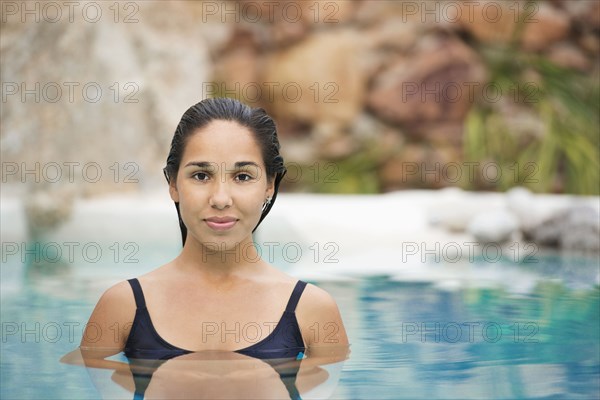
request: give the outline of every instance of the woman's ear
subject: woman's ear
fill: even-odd
[[[275,178],[271,179],[268,179],[267,182],[267,188],[265,193],[266,197],[271,198],[273,197],[275,189],[274,190]]]
[[[176,184],[176,181],[172,180],[171,180],[169,184],[169,193],[172,200],[177,203],[179,202],[179,196]]]

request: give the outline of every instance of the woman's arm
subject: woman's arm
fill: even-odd
[[[114,351],[102,353],[101,351],[94,351],[91,353],[88,351],[82,351],[80,347],[79,347],[64,355],[59,361],[63,363],[84,366],[92,368],[107,369],[122,372],[130,372],[129,364],[119,361],[105,360],[104,358],[113,355]]]
[[[81,342],[80,347],[62,357],[60,361],[65,363],[76,364],[96,368],[118,369],[128,365],[117,361],[104,360],[105,358],[123,351],[135,314],[136,306],[132,291],[128,282],[124,281],[113,286],[104,292],[93,311],[85,328]]]
[[[319,358],[319,364],[334,363],[347,359],[349,354],[349,343],[345,328],[337,304],[331,295],[326,291],[312,284],[308,284],[299,302],[296,314],[307,349],[307,353],[311,357]]]

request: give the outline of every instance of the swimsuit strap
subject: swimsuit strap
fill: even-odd
[[[299,280],[296,285],[286,307],[286,311],[290,312],[294,312],[301,295],[307,283],[303,281]],[[141,286],[137,278],[133,278],[128,280],[129,283],[132,288],[134,295],[137,308],[142,308],[146,307],[145,299],[143,293]]]
[[[128,281],[132,288],[134,294],[136,305],[138,309],[147,307],[146,306],[145,299],[142,290],[141,286],[137,278],[133,278],[128,280]]]
[[[299,280],[296,284],[296,285],[290,298],[286,307],[286,311],[289,312],[294,312],[301,295],[307,283],[301,280]]]

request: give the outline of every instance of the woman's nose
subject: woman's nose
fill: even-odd
[[[232,198],[229,191],[229,186],[227,182],[219,181],[214,184],[214,189],[209,200],[209,204],[213,207],[218,209],[222,209],[228,207],[232,205]]]

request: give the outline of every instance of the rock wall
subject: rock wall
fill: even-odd
[[[465,122],[474,105],[487,103],[501,113],[518,141],[532,142],[530,131],[543,138],[546,128],[537,110],[530,109],[531,95],[545,91],[533,67],[524,66],[525,74],[515,71],[507,91],[498,96],[496,83],[490,84],[503,60],[494,63],[494,55],[482,58],[482,52],[495,49],[509,60],[513,51],[538,56],[540,60],[583,76],[589,75],[593,86],[598,86],[600,29],[598,1],[511,2],[480,1],[476,2],[444,1],[428,2],[363,0],[322,2],[277,2],[270,19],[266,4],[259,13],[251,1],[237,1],[241,20],[234,24],[231,40],[216,57],[214,78],[218,94],[236,97],[264,107],[278,119],[286,161],[306,166],[335,162],[340,169],[352,168],[339,174],[343,179],[332,185],[322,182],[288,182],[284,187],[290,190],[306,189],[328,192],[352,192],[357,186],[351,175],[372,172],[377,183],[366,188],[382,191],[414,187],[435,188],[457,185],[474,189],[498,190],[499,186],[487,179],[470,179],[468,185],[445,178],[443,168],[447,165],[458,165],[464,175],[470,171],[464,165],[470,161],[464,149]],[[565,176],[557,176],[550,190],[563,192]],[[364,167],[358,167],[348,159],[362,162]],[[591,126],[597,130],[599,125],[596,119]],[[372,158],[358,156],[366,153],[372,154]],[[370,152],[373,146],[384,150]]]
[[[221,41],[228,28],[217,23],[197,24],[201,10],[200,4],[189,2],[131,2],[129,7],[120,2],[117,10],[113,4],[102,2],[75,2],[73,8],[47,7],[44,2],[9,2],[2,4],[2,22],[0,32],[2,99],[2,137],[3,183],[18,183],[14,188],[22,192],[55,190],[72,191],[75,196],[87,196],[116,191],[136,191],[152,185],[160,179],[171,139],[177,123],[183,112],[200,99],[199,90],[212,74],[211,52]]]
[[[422,169],[466,161],[463,145],[465,119],[475,103],[487,101],[480,90],[491,77],[490,67],[481,56],[482,49],[514,45],[520,50],[541,55],[552,63],[599,81],[600,6],[598,1],[504,2],[429,2],[362,0],[352,1],[290,1],[261,2],[242,0],[231,2],[131,2],[127,3],[79,2],[71,12],[66,6],[41,3],[3,2],[1,27],[2,137],[3,181],[23,193],[58,190],[80,197],[114,191],[136,191],[164,183],[161,172],[175,125],[186,108],[206,96],[228,95],[265,108],[277,118],[286,162],[323,171],[333,162],[337,167],[334,183],[316,177],[284,181],[283,190],[312,190],[332,192],[381,191],[412,187],[444,187],[453,183],[406,169],[408,163]],[[61,177],[54,179],[57,163]]]

